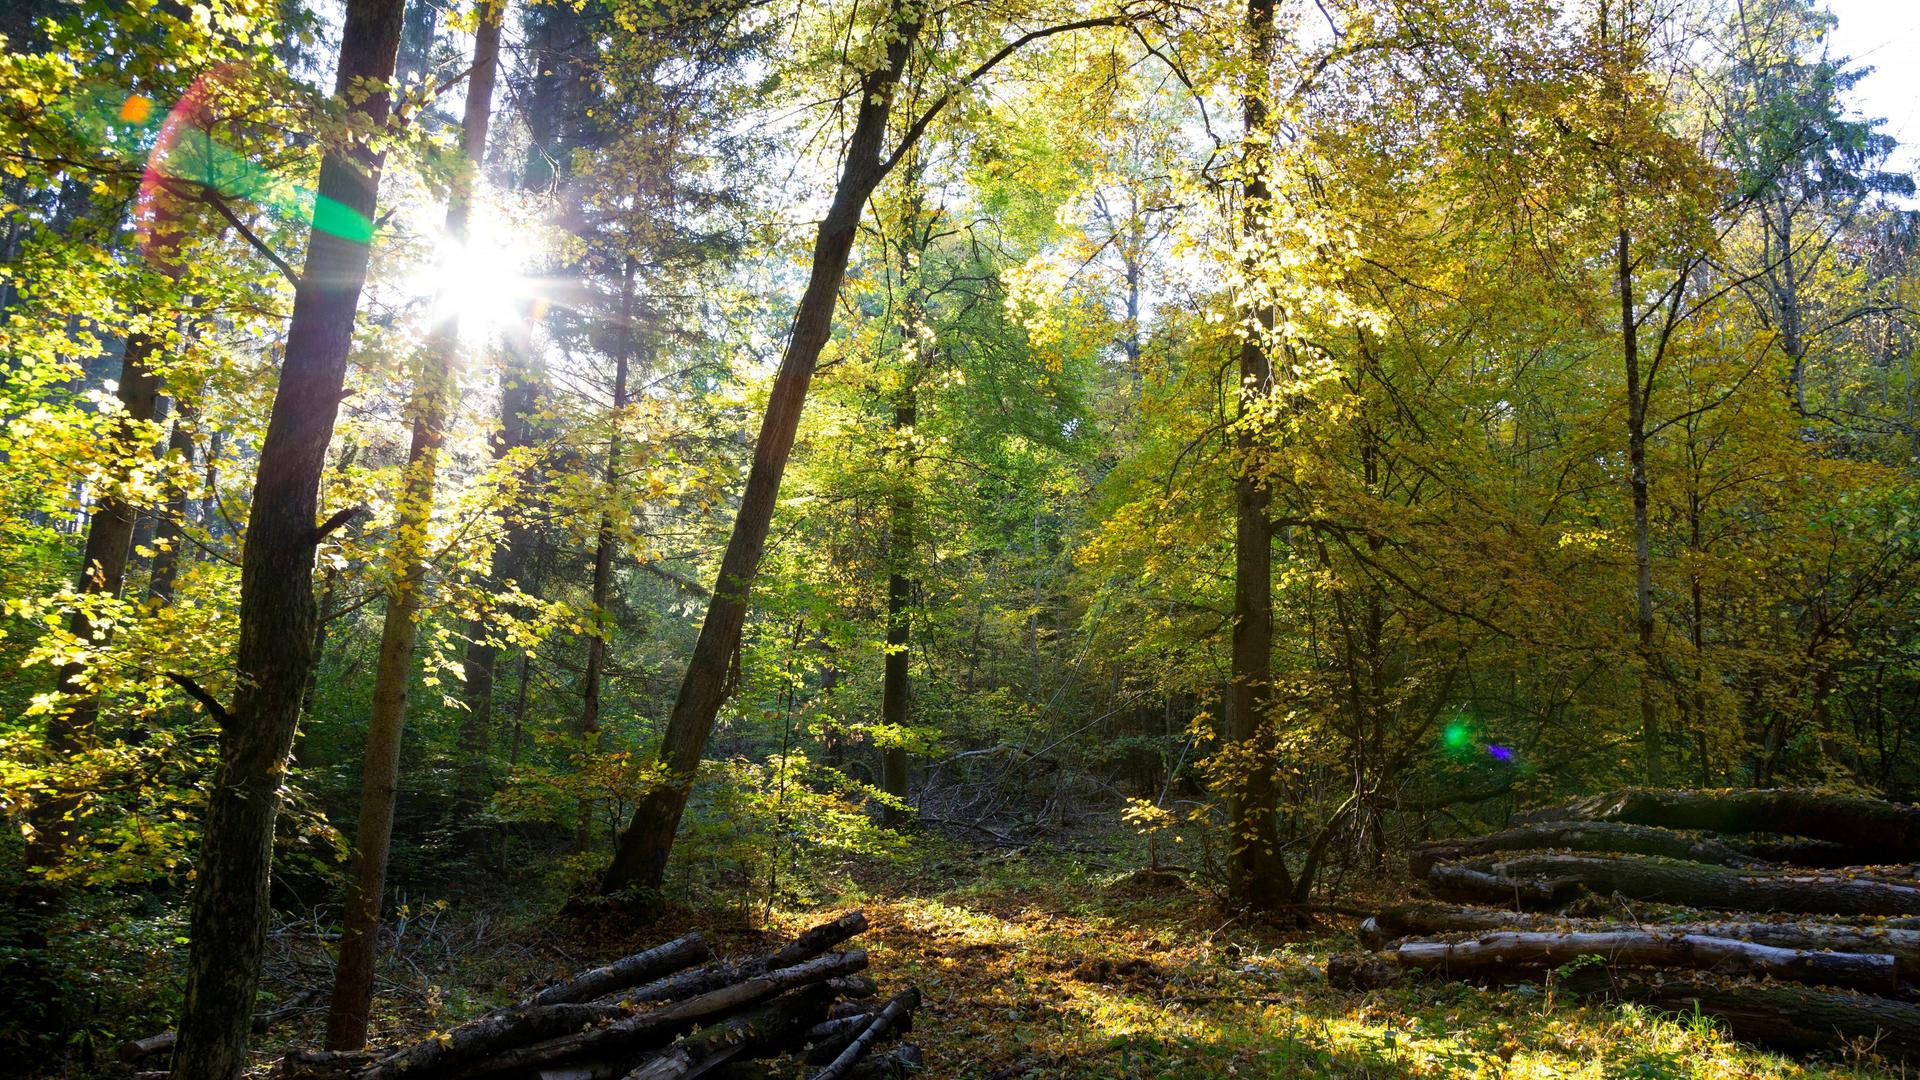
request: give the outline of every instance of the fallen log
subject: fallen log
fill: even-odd
[[[1810,789],[1719,790],[1715,791],[1630,789],[1516,814],[1512,820],[1516,826],[1569,821],[1606,821],[1727,833],[1787,834],[1832,842],[1853,851],[1867,853],[1865,858],[1852,860],[1920,859],[1920,808],[1860,796],[1832,794]]]
[[[802,1044],[804,1059],[808,1064],[823,1065],[832,1062],[870,1023],[871,1013],[856,1013],[821,1021],[803,1033]]]
[[[588,1002],[613,992],[643,984],[660,976],[685,969],[710,959],[711,951],[703,937],[696,932],[583,973],[545,988],[529,996],[522,1004],[526,1006],[537,1006]]]
[[[1646,980],[1618,981],[1606,991],[1609,997],[1634,1000],[1683,1014],[1697,1011],[1717,1017],[1739,1039],[1781,1050],[1795,1052],[1842,1049],[1868,1044],[1888,1056],[1920,1056],[1920,1007],[1888,998],[1785,984],[1722,983],[1711,979]]]
[[[1694,969],[1723,974],[1760,977],[1883,994],[1895,993],[1898,983],[1895,959],[1891,955],[1800,951],[1729,938],[1651,930],[1617,929],[1549,931],[1494,931],[1464,940],[1410,940],[1388,952],[1407,969],[1439,972],[1453,978],[1528,968],[1555,968],[1588,956],[1601,956],[1609,967]]]
[[[1635,924],[1603,919],[1574,919],[1480,907],[1463,907],[1434,904],[1413,904],[1387,909],[1362,922],[1358,935],[1363,944],[1377,949],[1404,937],[1484,932],[1498,930],[1551,932],[1631,929],[1734,939],[1786,949],[1846,953],[1884,954],[1893,957],[1900,978],[1920,982],[1920,930],[1871,922],[1733,920],[1646,924]]]
[[[1691,837],[1662,828],[1609,821],[1556,821],[1510,829],[1480,837],[1439,840],[1416,845],[1409,854],[1409,867],[1416,878],[1426,878],[1435,864],[1508,851],[1546,849],[1658,856],[1739,868],[1759,868],[1764,861],[1747,852],[1712,839]]]
[[[770,971],[683,1001],[583,1031],[501,1051],[458,1068],[422,1073],[383,1065],[370,1080],[419,1080],[423,1077],[472,1078],[533,1071],[546,1066],[633,1049],[651,1049],[710,1020],[763,1001],[793,989],[859,971],[867,965],[867,955],[862,949],[828,955],[805,963]]]
[[[1532,853],[1508,859],[1437,865],[1429,872],[1429,883],[1445,899],[1544,906],[1561,904],[1586,891],[1698,908],[1850,915],[1920,914],[1920,885],[1822,872],[1754,872],[1640,856],[1591,856]]]
[[[882,1054],[873,1055],[862,1061],[848,1074],[848,1080],[902,1080],[920,1073],[926,1068],[924,1056],[918,1046],[910,1043],[903,1043]]]
[[[678,1001],[708,993],[769,971],[794,966],[814,958],[864,931],[868,924],[863,912],[857,911],[810,929],[776,952],[737,963],[720,962],[666,976],[651,983],[621,989],[597,998],[595,1004],[639,1004]],[[843,983],[842,992],[850,996],[861,996],[860,987],[874,987],[871,979]],[[863,976],[850,976],[854,980],[863,980]]]
[[[822,986],[810,987],[708,1025],[623,1075],[625,1080],[683,1080],[707,1073],[732,1061],[753,1058],[795,1040],[822,1016],[833,991]]]
[[[890,1000],[831,1063],[813,1075],[812,1080],[837,1080],[848,1075],[864,1054],[882,1039],[898,1031],[906,1030],[913,1012],[920,1005],[920,994],[917,988],[910,988]]]

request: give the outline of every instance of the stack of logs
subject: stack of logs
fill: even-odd
[[[708,943],[696,932],[546,987],[516,1004],[389,1052],[293,1052],[282,1060],[276,1074],[289,1080],[462,1080],[486,1077],[507,1080],[680,1080],[720,1075],[745,1076],[744,1062],[791,1054],[816,1067],[813,1080],[879,1080],[918,1071],[922,1056],[910,1043],[879,1053],[870,1052],[909,1030],[920,993],[911,987],[878,1005],[878,986],[861,972],[869,965],[865,950],[831,951],[867,929],[865,914],[857,911],[808,931],[779,951],[738,962],[713,961]]]
[[[1920,848],[1920,809],[1873,799],[1797,789],[1737,791],[1628,790],[1516,815],[1507,832],[1422,844],[1411,853],[1411,869],[1444,903],[1416,903],[1382,911],[1360,928],[1372,955],[1336,957],[1328,966],[1330,982],[1365,987],[1390,983],[1408,972],[1499,982],[1555,979],[1569,990],[1717,1017],[1738,1038],[1795,1051],[1871,1046],[1881,1053],[1920,1058]]]

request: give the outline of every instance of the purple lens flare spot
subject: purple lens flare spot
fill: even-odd
[[[1513,751],[1506,747],[1495,744],[1487,746],[1487,751],[1494,759],[1504,762],[1511,762],[1513,755]]]

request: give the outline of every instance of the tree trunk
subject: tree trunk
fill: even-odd
[[[865,201],[885,174],[882,152],[894,91],[921,28],[915,8],[895,6],[895,31],[881,68],[861,76],[856,117],[833,202],[818,229],[810,280],[797,308],[789,345],[770,394],[747,482],[702,628],[663,737],[659,756],[673,779],[655,787],[642,798],[601,882],[601,893],[610,895],[634,889],[657,889],[663,880],[666,864],[712,724],[729,690],[727,674],[738,649],[748,602],[815,365],[830,335],[834,311]]]
[[[230,1080],[244,1068],[248,1027],[264,945],[274,827],[285,766],[310,665],[315,613],[311,578],[315,549],[324,534],[316,527],[318,491],[342,391],[358,302],[369,259],[381,156],[365,146],[325,154],[317,186],[320,199],[288,330],[278,390],[260,451],[243,556],[235,703],[223,726],[218,764],[210,786],[191,917],[191,946],[173,1075],[180,1080]],[[378,130],[387,120],[391,100],[385,86],[392,73],[403,8],[401,0],[347,0],[336,88],[338,97],[355,96],[356,123]]]
[[[1550,931],[1494,931],[1461,941],[1407,941],[1388,951],[1406,968],[1439,971],[1451,977],[1509,973],[1519,969],[1553,969],[1588,956],[1601,956],[1611,967],[1691,968],[1726,974],[1769,978],[1885,994],[1897,991],[1896,963],[1892,955],[1803,951],[1708,935],[1655,929],[1611,929]]]
[[[329,1050],[356,1050],[364,1047],[372,996],[386,870],[390,849],[402,741],[415,646],[423,607],[438,458],[457,375],[458,318],[450,315],[435,324],[424,347],[426,356],[414,393],[411,445],[399,500],[395,535],[388,552],[392,575],[378,656],[363,771],[361,808],[326,1037]],[[475,175],[484,156],[505,2],[485,6],[476,32],[474,60],[468,83],[462,139],[464,158],[453,181],[445,229],[455,245],[466,244]]]
[[[611,429],[603,472],[603,504],[597,527],[591,591],[595,627],[588,638],[588,653],[583,682],[582,710],[574,732],[583,754],[589,753],[586,742],[599,731],[607,640],[613,629],[608,607],[611,597],[613,566],[618,547],[613,508],[623,505],[619,495],[619,460],[622,449],[621,433],[628,405],[628,387],[633,341],[635,261],[630,255],[623,263],[622,284],[612,401]],[[574,846],[576,852],[586,852],[591,838],[591,800],[583,797],[578,808]]]
[[[1791,1052],[1844,1049],[1868,1043],[1881,1055],[1910,1057],[1920,1053],[1920,1007],[1887,998],[1789,985],[1725,983],[1707,979],[1676,980],[1649,978],[1618,981],[1607,991],[1610,997],[1639,1001],[1684,1015],[1697,1011],[1717,1017],[1737,1038]]]
[[[1707,791],[1631,789],[1579,799],[1514,815],[1515,825],[1565,821],[1604,821],[1728,833],[1765,833],[1803,836],[1840,845],[1840,849],[1818,856],[1826,859],[1848,853],[1870,856],[1849,861],[1920,860],[1920,808],[1859,796],[1829,794],[1810,789],[1776,789]],[[1798,849],[1759,845],[1756,850],[1779,850],[1783,855]]]
[[[1638,705],[1641,720],[1645,781],[1656,786],[1663,782],[1663,757],[1655,703],[1654,613],[1651,569],[1648,473],[1645,459],[1647,439],[1646,423],[1648,387],[1642,386],[1629,233],[1624,227],[1619,233],[1617,245],[1617,271],[1622,324],[1622,343],[1627,394],[1629,477],[1633,514],[1635,581],[1635,618],[1640,666]]]
[[[109,489],[100,492],[90,517],[78,589],[83,596],[119,596],[125,583],[137,508]],[[134,334],[124,344],[118,394],[123,412],[111,434],[113,456],[132,462],[145,455],[148,449],[142,430],[154,417],[159,397],[159,379],[145,364],[157,349],[156,340],[144,334]],[[45,737],[49,754],[64,761],[84,752],[92,743],[99,714],[99,699],[92,689],[86,663],[66,663],[56,670],[56,688],[71,701],[48,718]],[[31,830],[23,861],[29,878],[43,885],[72,841],[75,815],[81,804],[80,792],[66,792],[35,800],[29,814]],[[111,633],[111,624],[96,625],[84,608],[71,614],[67,631],[84,642],[102,644]],[[42,888],[27,890],[44,900],[49,894]]]
[[[1435,841],[1416,845],[1409,854],[1409,868],[1416,878],[1425,878],[1435,864],[1501,852],[1547,849],[1648,855],[1734,867],[1755,868],[1764,862],[1747,851],[1709,839],[1689,837],[1660,828],[1612,822],[1555,822],[1523,827],[1479,837]]]
[[[1920,914],[1920,885],[1831,873],[1765,873],[1635,856],[1540,855],[1433,867],[1428,879],[1436,892],[1449,899],[1551,906],[1567,902],[1587,891],[1684,906],[1747,911],[1850,915]]]
[[[148,580],[148,599],[158,605],[172,604],[185,542],[184,526],[188,509],[187,489],[181,486],[172,489],[165,506],[160,512],[155,534],[156,550]],[[197,418],[197,410],[182,405],[178,407],[168,443],[167,454],[184,466],[191,467],[194,459],[192,428]]]
[[[882,702],[882,718],[892,738],[901,734],[910,720],[910,620],[911,582],[906,572],[912,557],[912,451],[907,449],[895,478],[890,513],[888,604]],[[908,757],[905,747],[896,741],[886,746],[882,753],[881,789],[904,803],[908,796]],[[896,408],[893,426],[896,438],[909,439],[916,420],[916,403],[910,375]],[[905,813],[888,807],[885,817],[890,824],[899,824]]]
[[[1257,442],[1253,429],[1243,425],[1236,434],[1237,453],[1234,615],[1227,739],[1234,752],[1233,767],[1243,772],[1233,777],[1228,811],[1230,840],[1228,893],[1231,902],[1258,911],[1272,910],[1288,902],[1292,889],[1278,845],[1272,742],[1268,714],[1271,692],[1272,611],[1271,600],[1272,527],[1269,520],[1270,494],[1251,464]],[[1251,247],[1256,247],[1271,198],[1264,174],[1266,155],[1262,148],[1268,122],[1269,69],[1274,49],[1275,0],[1247,0],[1246,21],[1254,61],[1243,95],[1245,136],[1243,229]],[[1242,420],[1272,389],[1271,366],[1261,334],[1270,333],[1275,322],[1272,304],[1256,303],[1250,313],[1259,329],[1248,329],[1239,349],[1240,413]]]

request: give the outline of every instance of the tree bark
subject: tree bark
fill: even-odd
[[[223,728],[216,774],[211,778],[191,916],[191,941],[184,1005],[172,1070],[177,1080],[228,1080],[244,1069],[249,1017],[257,988],[266,921],[273,838],[282,778],[310,665],[315,613],[311,578],[315,549],[323,535],[316,525],[319,486],[341,396],[359,296],[366,277],[381,161],[377,151],[360,146],[328,151],[321,166],[315,220],[293,306],[277,393],[259,455],[243,557],[235,702]],[[389,90],[403,7],[401,0],[347,0],[336,88],[367,128],[380,129],[389,118]]]
[[[1843,1048],[1856,1043],[1871,1043],[1879,1054],[1908,1057],[1920,1054],[1920,1007],[1883,997],[1778,984],[1727,984],[1707,979],[1665,979],[1643,978],[1616,981],[1607,993],[1609,997],[1639,1001],[1687,1015],[1697,1009],[1720,1019],[1737,1038],[1787,1051],[1798,1052]]]
[[[100,492],[90,516],[78,591],[83,596],[118,596],[124,587],[138,508],[109,489]],[[142,429],[155,417],[160,391],[160,380],[146,365],[158,346],[154,338],[136,333],[124,343],[118,393],[122,411],[110,434],[112,456],[131,461],[149,451]],[[88,664],[69,662],[56,670],[56,689],[71,700],[49,717],[44,735],[49,755],[64,761],[84,752],[92,744],[101,706],[88,678]],[[30,880],[44,886],[73,839],[74,817],[82,804],[82,792],[65,792],[35,800],[27,816],[31,827],[23,863]],[[71,615],[67,631],[84,642],[103,643],[111,634],[111,624],[96,624],[84,608]],[[43,902],[52,894],[37,886],[26,891]]]
[[[603,471],[603,504],[597,527],[591,589],[595,628],[588,637],[588,652],[583,681],[582,710],[574,730],[583,754],[588,753],[586,742],[599,730],[607,640],[613,629],[608,609],[612,588],[613,566],[618,547],[613,508],[622,504],[618,492],[622,426],[626,417],[630,365],[633,348],[634,298],[636,263],[630,255],[623,262],[612,402],[611,428]],[[582,797],[578,810],[574,847],[576,852],[586,852],[591,839],[591,800]]]
[[[1593,954],[1604,958],[1609,966],[1631,968],[1685,968],[1814,984],[1885,994],[1895,993],[1898,982],[1895,957],[1884,953],[1810,952],[1703,934],[1653,929],[1613,929],[1607,930],[1495,931],[1459,941],[1413,940],[1388,950],[1409,969],[1439,971],[1450,977],[1509,972],[1519,969],[1552,969]]]
[[[710,949],[701,934],[692,933],[651,949],[631,955],[613,963],[578,975],[537,992],[527,999],[528,1006],[591,1001],[615,990],[638,985],[657,976],[703,962],[710,956]]]
[[[1239,410],[1242,423],[1235,437],[1240,469],[1235,482],[1236,517],[1234,603],[1227,733],[1236,766],[1245,772],[1234,777],[1229,802],[1228,894],[1231,902],[1258,911],[1274,910],[1288,902],[1293,889],[1278,844],[1270,723],[1272,628],[1271,575],[1273,530],[1269,518],[1270,493],[1251,465],[1257,446],[1256,433],[1244,423],[1259,401],[1272,391],[1271,364],[1261,335],[1272,332],[1275,311],[1270,303],[1256,302],[1246,313],[1258,327],[1247,327],[1239,349]],[[1269,69],[1274,51],[1275,0],[1247,0],[1246,21],[1253,61],[1249,84],[1243,88],[1244,137],[1243,168],[1244,204],[1242,229],[1250,249],[1258,249],[1272,197],[1265,180]]]
[[[414,653],[425,601],[426,575],[438,460],[457,374],[458,317],[450,314],[436,322],[424,347],[425,357],[414,392],[411,444],[398,505],[395,535],[388,552],[391,574],[375,677],[363,769],[361,808],[326,1036],[327,1050],[357,1050],[365,1045],[373,988],[380,921],[395,809],[400,757]],[[475,177],[484,157],[505,2],[484,5],[476,32],[473,66],[469,74],[462,133],[463,159],[452,183],[445,229],[456,247],[466,244]]]
[[[895,31],[880,69],[862,75],[855,121],[832,204],[818,229],[809,283],[798,305],[788,348],[771,391],[744,492],[700,634],[672,710],[659,754],[672,779],[649,790],[637,807],[599,887],[603,895],[658,889],[711,727],[728,692],[728,671],[739,646],[747,607],[815,365],[831,333],[834,311],[865,202],[886,172],[882,154],[895,89],[920,31],[918,8],[896,5],[890,18]]]
[[[1920,980],[1920,930],[1891,925],[1879,921],[1851,924],[1805,919],[1770,920],[1746,919],[1650,924],[1636,928],[1671,934],[1686,934],[1749,941],[1782,949],[1850,953],[1885,954],[1893,957],[1900,979]],[[1433,904],[1415,904],[1386,909],[1363,923],[1359,933],[1362,942],[1376,948],[1403,937],[1505,930],[1554,932],[1632,929],[1637,927],[1603,919],[1575,919],[1481,907],[1461,907]]]
[[[1920,808],[1858,796],[1829,794],[1810,789],[1778,789],[1709,791],[1632,789],[1580,799],[1515,815],[1514,824],[1531,824],[1557,821],[1608,821],[1725,833],[1761,833],[1797,835],[1839,844],[1844,850],[1829,853],[1836,858],[1844,853],[1873,856],[1852,861],[1920,860]]]
[[[1765,862],[1742,849],[1707,838],[1688,837],[1662,828],[1606,821],[1546,822],[1483,836],[1435,841],[1415,845],[1409,855],[1409,866],[1414,878],[1424,878],[1436,864],[1501,852],[1545,849],[1649,855],[1733,867],[1758,868]]]
[[[838,1080],[850,1072],[864,1054],[878,1042],[889,1035],[906,1028],[920,1003],[921,995],[917,988],[910,988],[890,1000],[871,1020],[867,1025],[833,1061],[814,1075],[812,1080]]]
[[[184,526],[188,510],[188,497],[186,487],[174,487],[160,513],[155,533],[156,551],[149,574],[148,599],[156,605],[172,604],[185,542]],[[198,410],[181,405],[177,411],[168,442],[167,455],[190,468],[194,460],[194,443],[191,430],[198,415]]]
[[[1849,915],[1920,914],[1920,885],[1828,873],[1759,873],[1703,864],[1677,862],[1637,856],[1545,855],[1435,866],[1428,878],[1435,891],[1448,899],[1549,906],[1564,903],[1587,891],[1692,907],[1749,911]]]
[[[706,1074],[730,1061],[761,1056],[794,1040],[824,1015],[831,993],[823,986],[809,987],[704,1027],[666,1051],[626,1073],[623,1080],[678,1080]]]
[[[1645,781],[1656,786],[1663,782],[1663,757],[1655,703],[1654,611],[1651,573],[1649,487],[1646,462],[1648,389],[1641,379],[1629,231],[1621,228],[1617,242],[1617,268],[1628,413],[1629,483],[1632,503],[1635,576],[1635,621],[1640,665],[1638,706],[1641,719]]]
[[[913,539],[912,518],[912,452],[905,452],[893,488],[890,511],[888,603],[881,717],[891,736],[903,732],[910,719],[910,620],[911,582],[905,570],[911,563]],[[887,745],[882,752],[881,790],[904,803],[908,796],[908,757],[905,747],[896,742]],[[896,438],[909,439],[915,424],[917,409],[913,387],[910,380],[896,408],[893,425]],[[889,806],[884,817],[891,824],[899,824],[906,814]]]
[[[797,966],[775,970],[696,997],[608,1024],[497,1053],[483,1060],[450,1069],[402,1070],[383,1066],[374,1080],[431,1080],[519,1074],[607,1050],[655,1046],[708,1020],[775,997],[790,990],[864,969],[868,957],[862,949],[847,953],[831,954]]]

